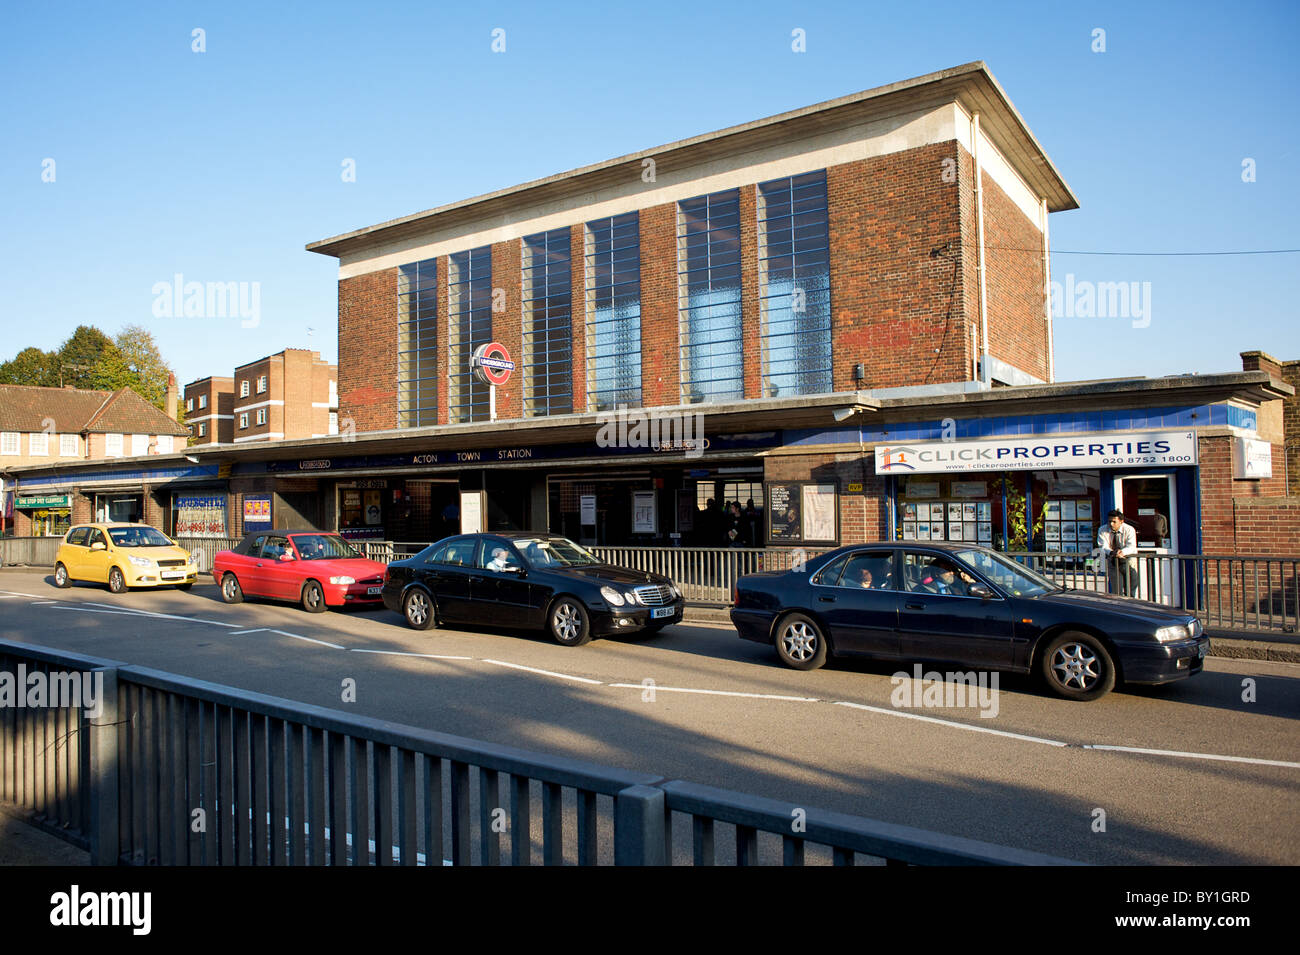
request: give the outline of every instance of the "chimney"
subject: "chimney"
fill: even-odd
[[[176,420],[178,414],[179,398],[175,375],[169,372],[167,386],[165,412],[171,419]]]

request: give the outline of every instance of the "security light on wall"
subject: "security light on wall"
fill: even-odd
[[[846,407],[844,408],[839,408],[834,410],[833,415],[835,422],[842,422],[848,419],[854,414],[857,409],[853,407]]]

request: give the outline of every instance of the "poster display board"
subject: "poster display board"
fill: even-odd
[[[200,536],[223,537],[227,536],[227,498],[225,494],[174,494],[173,499],[173,512],[174,516],[173,535],[193,537]]]
[[[836,483],[795,481],[791,482],[770,482],[765,485],[768,541],[773,545],[788,544],[834,544],[838,542],[839,490]]]

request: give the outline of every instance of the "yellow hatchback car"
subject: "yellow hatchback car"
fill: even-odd
[[[122,593],[133,587],[175,586],[187,591],[197,579],[198,567],[195,557],[154,528],[145,524],[103,523],[73,526],[57,550],[54,576],[57,587],[67,588],[75,581],[106,583],[112,593]]]

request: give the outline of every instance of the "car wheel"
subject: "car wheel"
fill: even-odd
[[[324,612],[327,608],[322,587],[317,581],[309,580],[304,587],[301,596],[301,603],[304,610],[314,613]]]
[[[127,591],[127,587],[124,576],[121,570],[116,567],[111,567],[108,577],[108,587],[110,591],[115,594],[120,594]]]
[[[243,598],[242,589],[235,575],[231,573],[226,573],[223,577],[221,583],[221,592],[224,602],[231,604],[236,604],[242,602]]]
[[[427,630],[433,628],[436,624],[436,613],[432,599],[428,593],[417,586],[409,591],[403,601],[403,614],[409,627],[419,630]]]
[[[776,650],[783,664],[796,670],[812,670],[823,666],[827,658],[827,643],[816,622],[804,614],[790,614],[780,622],[775,640]]]
[[[1041,656],[1040,666],[1041,674],[1054,693],[1067,699],[1089,701],[1097,699],[1109,692],[1116,683],[1116,670],[1110,654],[1097,638],[1078,632],[1067,632],[1053,639]]]
[[[55,566],[54,577],[55,585],[60,588],[66,588],[70,587],[72,582],[65,567],[61,562]]]
[[[590,639],[590,632],[588,616],[585,609],[576,598],[562,597],[552,605],[548,618],[550,632],[554,640],[564,646],[577,646],[587,643]]]

